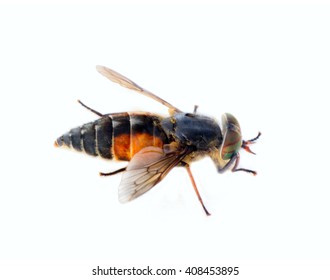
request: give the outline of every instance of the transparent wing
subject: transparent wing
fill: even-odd
[[[98,72],[110,80],[121,85],[122,86],[132,90],[134,90],[142,94],[159,102],[169,108],[171,111],[176,112],[183,112],[177,108],[161,98],[147,90],[144,89],[126,77],[115,71],[104,66],[99,66],[99,64],[96,68]]]
[[[122,177],[119,189],[119,202],[124,203],[130,201],[140,196],[149,190],[161,181],[170,171],[173,167],[177,166],[182,159],[187,155],[187,151],[177,151],[166,154],[161,148],[155,147],[146,147],[136,154],[129,163]]]

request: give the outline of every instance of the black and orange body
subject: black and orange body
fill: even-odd
[[[105,159],[110,159],[128,161],[138,152],[145,147],[152,146],[162,148],[164,144],[168,144],[168,138],[161,126],[162,117],[148,113],[121,113],[107,114],[94,121],[72,129],[58,138],[55,143],[56,146],[64,146],[80,152],[84,152],[92,156],[99,156]]]
[[[246,141],[243,140],[239,123],[233,115],[225,113],[222,118],[222,129],[215,119],[197,113],[196,105],[193,113],[185,113],[161,98],[139,86],[131,80],[115,71],[103,66],[97,66],[97,70],[108,79],[122,86],[140,93],[168,107],[170,116],[165,117],[145,112],[102,114],[90,108],[79,101],[79,103],[92,112],[99,116],[97,120],[72,129],[58,138],[55,142],[55,146],[64,146],[93,156],[97,156],[110,160],[128,161],[127,166],[112,172],[105,173],[101,172],[100,175],[112,175],[123,172],[118,194],[120,202],[128,202],[144,194],[156,185],[176,166],[185,167],[188,173],[197,196],[206,214],[209,215],[200,195],[190,169],[190,163],[203,157],[208,156],[212,159],[219,173],[230,169],[234,172],[243,171],[256,175],[255,171],[238,167],[240,155],[238,151],[242,148],[251,153],[249,146],[259,138],[260,132],[257,137]]]

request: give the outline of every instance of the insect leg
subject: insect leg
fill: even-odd
[[[197,186],[194,179],[191,171],[190,168],[189,164],[185,164],[186,169],[190,178],[196,194],[205,212],[207,216],[211,215],[206,208],[204,204],[197,188]]]
[[[87,109],[92,112],[101,117],[104,115],[91,108],[86,105],[79,100],[77,100],[79,104],[80,104]]]
[[[235,160],[235,164],[233,168],[232,167],[232,172],[242,171],[246,172],[251,173],[254,175],[257,175],[257,172],[255,171],[243,168],[237,168],[239,163],[240,157],[239,153],[236,153]],[[242,145],[241,147],[246,150],[246,151],[250,153],[255,154],[255,153],[250,150],[249,145],[254,143],[261,135],[260,131],[257,136],[255,138],[248,140],[243,140]]]
[[[216,152],[215,156],[213,158],[215,165],[216,163],[217,170],[219,173],[223,173],[229,169],[232,164],[233,164],[236,159],[237,155],[233,155],[226,163],[222,162],[218,154],[218,152]]]
[[[126,170],[126,167],[122,168],[121,168],[112,172],[108,172],[106,173],[100,172],[99,175],[102,176],[109,176],[114,175],[118,173],[123,172]]]
[[[239,163],[240,157],[239,153],[237,153],[233,155],[225,164],[221,162],[218,155],[216,155],[212,158],[217,167],[217,171],[220,173],[224,173],[226,171],[234,164],[233,168],[230,170],[233,172],[242,171],[246,172],[251,173],[256,176],[257,172],[255,171],[243,168],[237,168]]]
[[[251,173],[254,175],[257,175],[257,172],[255,171],[243,168],[237,168],[238,164],[239,164],[240,156],[237,152],[236,157],[236,159],[235,164],[231,171],[233,172],[242,171],[246,172]]]

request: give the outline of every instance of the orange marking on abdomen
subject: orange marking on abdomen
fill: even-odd
[[[123,160],[127,161],[131,159],[130,146],[130,135],[128,134],[123,134],[116,136],[114,139],[113,152],[115,159],[119,160]]]
[[[134,133],[132,139],[132,145],[131,149],[132,153],[132,157],[138,152],[142,149],[149,146],[153,146],[162,148],[163,144],[163,141],[159,138],[154,136],[147,133]]]

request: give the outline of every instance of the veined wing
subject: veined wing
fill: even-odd
[[[171,104],[161,98],[149,91],[145,89],[144,89],[126,77],[115,71],[104,66],[97,65],[96,68],[98,72],[110,80],[121,85],[122,86],[132,90],[134,90],[148,97],[153,99],[169,108],[171,112],[183,112]]]
[[[174,167],[178,165],[183,158],[189,153],[188,150],[175,151],[166,154],[161,148],[151,146],[142,149],[135,155],[129,163],[123,175],[119,188],[119,202],[124,203],[130,201],[140,196],[149,190],[161,181]]]

